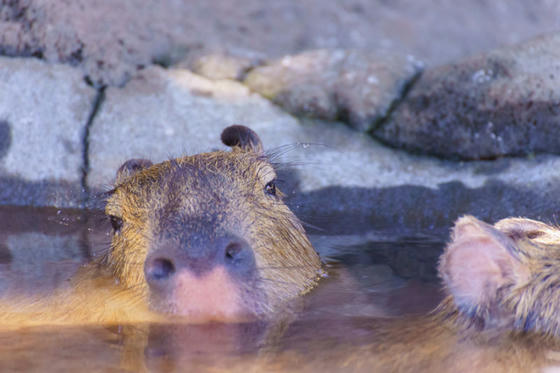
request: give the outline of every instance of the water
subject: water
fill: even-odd
[[[311,240],[324,259],[329,274],[317,289],[305,296],[297,311],[273,321],[238,324],[180,325],[162,325],[148,324],[84,327],[55,327],[51,326],[26,328],[15,331],[0,331],[0,371],[28,372],[33,371],[116,371],[212,371],[318,371],[317,360],[327,367],[331,359],[336,366],[343,366],[345,354],[369,343],[372,338],[370,322],[398,316],[426,313],[441,300],[435,266],[444,243],[428,237],[398,237],[386,232],[359,236],[311,236]],[[98,216],[86,215],[79,211],[0,207],[0,293],[5,301],[12,295],[45,293],[64,283],[80,266],[106,248],[109,242],[109,225]]]

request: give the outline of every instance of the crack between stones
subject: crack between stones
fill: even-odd
[[[104,86],[97,89],[97,93],[93,101],[91,110],[85,125],[82,137],[83,152],[82,155],[82,169],[81,182],[82,196],[80,204],[81,208],[87,208],[91,196],[89,187],[87,181],[90,170],[90,156],[89,151],[90,131],[96,116],[100,110],[105,98],[105,86]]]
[[[404,84],[398,96],[391,103],[385,114],[376,119],[369,130],[364,131],[376,141],[385,147],[401,151],[411,155],[431,158],[443,161],[458,162],[485,161],[490,161],[502,158],[517,158],[516,156],[504,155],[499,157],[484,159],[466,159],[458,157],[446,157],[434,154],[411,150],[404,147],[396,146],[385,141],[382,137],[376,136],[375,131],[385,125],[390,119],[393,113],[406,98],[425,70],[419,70]],[[264,63],[247,68],[243,73],[241,77],[227,80],[238,83],[247,89],[252,94],[256,94],[269,102],[272,106],[301,124],[307,120],[316,120],[327,123],[341,123],[358,132],[363,133],[353,128],[347,120],[341,119],[334,120],[304,115],[306,114],[295,114],[273,100],[259,92],[252,89],[245,83],[245,78],[252,71],[266,64]],[[193,74],[212,81],[216,80],[200,74],[194,71],[187,69]],[[174,64],[164,68],[173,68]],[[341,118],[340,113],[336,117]]]
[[[391,103],[385,114],[374,121],[371,128],[366,131],[369,135],[387,147],[394,148],[394,147],[386,143],[380,138],[376,136],[374,132],[388,122],[392,114],[405,99],[410,91],[422,75],[424,70],[420,69],[404,84],[400,92],[399,96],[394,99]],[[265,63],[254,66],[252,66],[245,70],[240,78],[232,80],[238,82],[245,87],[248,88],[251,93],[255,93],[267,100],[283,112],[294,118],[299,120],[302,116],[294,114],[275,102],[270,98],[263,95],[259,92],[253,91],[245,82],[245,78],[254,70],[265,65]],[[339,108],[337,114],[337,118],[336,122],[340,122],[352,128],[347,120],[342,119],[343,117],[340,112],[344,109]],[[329,122],[333,120],[318,118],[303,115],[304,118],[317,119]]]
[[[381,117],[374,122],[372,126],[368,131],[368,132],[373,138],[378,139],[374,132],[385,125],[389,120],[392,114],[398,107],[406,98],[413,87],[420,78],[423,72],[424,71],[419,71],[415,74],[404,84],[399,96],[394,99],[391,103],[384,116]]]
[[[374,122],[371,128],[367,132],[372,138],[384,146],[391,149],[399,150],[411,155],[427,157],[445,161],[468,161],[468,160],[457,158],[457,159],[446,157],[442,157],[435,154],[428,154],[423,152],[410,150],[404,147],[400,147],[389,143],[375,133],[378,129],[382,128],[390,119],[393,113],[406,98],[413,87],[420,78],[424,71],[422,70],[416,73],[403,87],[400,96],[393,100],[385,115]]]

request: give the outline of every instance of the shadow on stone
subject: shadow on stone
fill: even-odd
[[[11,146],[12,140],[11,128],[9,122],[8,122],[4,120],[0,120],[0,159],[1,159],[6,156]]]
[[[406,185],[384,188],[330,187],[306,193],[295,193],[287,201],[290,207],[303,221],[324,230],[314,233],[329,234],[358,234],[374,230],[392,232],[397,236],[421,234],[428,234],[446,238],[453,223],[460,215],[471,214],[490,223],[509,216],[523,216],[549,222],[554,222],[560,209],[560,190],[552,187],[538,191],[521,189],[497,180],[491,180],[479,188],[469,188],[457,181],[441,184],[435,189],[420,186]],[[312,234],[315,229],[308,229]]]
[[[62,208],[75,207],[82,207],[82,192],[79,182],[73,183],[65,181],[48,180],[36,181],[29,181],[13,176],[4,176],[0,178],[0,205],[35,206],[54,206]]]
[[[1,243],[0,244],[0,264],[10,264],[11,260],[12,262],[13,257],[9,248],[5,244]]]

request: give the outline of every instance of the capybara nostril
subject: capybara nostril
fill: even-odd
[[[159,281],[166,280],[173,276],[175,272],[175,266],[172,260],[168,258],[159,257],[151,259],[146,265],[145,271],[146,275],[146,278],[149,283],[153,281]]]
[[[255,261],[252,248],[244,239],[234,236],[226,235],[217,246],[218,252],[218,256],[222,256],[225,267],[239,275],[241,274],[248,275],[254,271]]]
[[[227,246],[225,250],[225,255],[226,261],[234,261],[238,257],[240,253],[243,249],[242,245],[238,242],[232,242],[227,245]]]

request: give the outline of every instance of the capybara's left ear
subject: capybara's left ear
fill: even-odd
[[[465,216],[457,220],[452,232],[452,239],[441,256],[439,266],[439,272],[445,286],[452,296],[457,307],[462,311],[485,310],[489,312],[496,307],[497,295],[499,289],[505,286],[525,281],[529,275],[528,267],[518,259],[515,243],[512,239],[498,229],[471,216]]]
[[[121,184],[130,177],[136,173],[141,170],[149,167],[153,165],[152,161],[145,159],[130,159],[121,165],[117,171],[115,184],[117,185]]]
[[[224,144],[228,146],[233,147],[237,146],[247,151],[251,151],[260,154],[264,152],[261,140],[255,132],[249,128],[245,126],[241,125],[231,125],[223,130],[221,135],[221,139]]]

